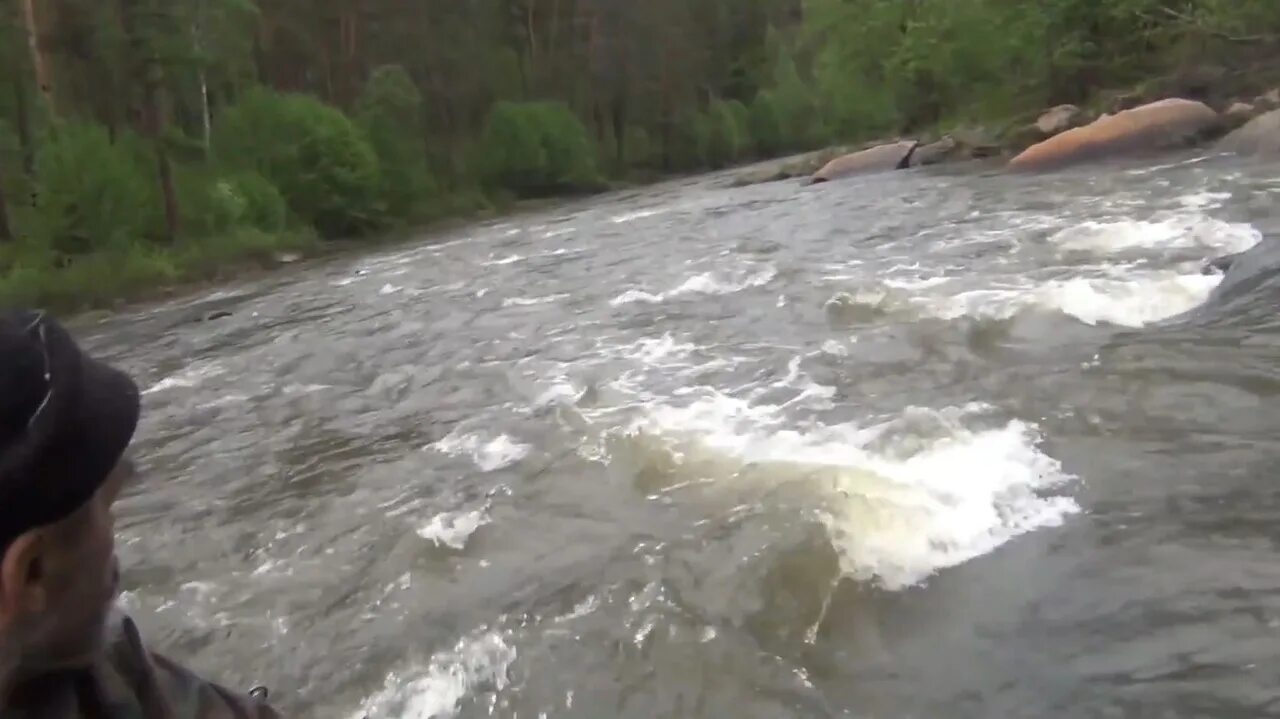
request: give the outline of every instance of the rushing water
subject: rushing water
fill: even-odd
[[[1280,392],[1280,295],[1265,267],[1219,300],[1205,260],[1254,247],[1280,222],[1280,168],[1218,158],[1181,158],[1164,166],[1112,165],[1030,178],[975,171],[903,172],[806,187],[786,182],[732,190],[727,174],[658,186],[472,227],[372,256],[330,261],[81,329],[93,348],[134,372],[147,393],[137,452],[146,477],[120,507],[127,604],[156,644],[243,689],[263,681],[295,715],[371,719],[445,717],[1251,717],[1280,714],[1280,430],[1280,415],[1264,406]],[[213,309],[232,316],[200,322]]]

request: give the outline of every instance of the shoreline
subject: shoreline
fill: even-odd
[[[313,234],[287,230],[277,233],[251,233],[245,238],[231,236],[218,238],[204,246],[199,243],[184,243],[140,253],[134,248],[116,256],[107,251],[83,255],[67,266],[32,270],[22,276],[20,243],[11,246],[12,262],[0,275],[0,305],[38,306],[80,321],[99,319],[183,298],[238,281],[258,281],[290,269],[407,244],[427,244],[435,237],[478,223],[515,217],[551,208],[708,175],[725,175],[731,188],[783,181],[814,182],[818,172],[834,160],[862,154],[888,143],[903,144],[902,136],[860,142],[840,143],[709,171],[657,173],[615,180],[595,190],[516,200],[493,198],[416,224],[399,226],[361,237],[324,241]],[[1025,149],[1016,131],[1035,127],[1023,122],[1028,113],[996,123],[958,125],[947,131],[937,128],[918,133],[910,154],[928,149],[923,143],[952,143],[933,163],[901,162],[897,167],[871,167],[868,172],[967,166],[1008,169],[1008,159]],[[1073,127],[1083,127],[1099,117],[1094,110],[1069,106],[1086,121],[1046,134],[1041,143]],[[971,138],[957,143],[953,137],[963,134]]]

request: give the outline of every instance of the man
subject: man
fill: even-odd
[[[119,371],[85,356],[64,328],[43,313],[0,311],[0,716],[4,719],[276,719],[280,715],[258,700],[213,684],[143,647],[135,623],[113,610],[120,576],[114,552],[112,505],[131,473],[131,464],[123,456],[137,426],[141,401],[135,384]]]

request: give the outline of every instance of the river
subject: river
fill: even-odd
[[[1280,714],[1280,480],[1280,416],[1264,408],[1280,391],[1280,289],[1260,281],[1220,303],[1210,299],[1222,276],[1201,273],[1205,260],[1250,248],[1280,226],[1280,166],[1180,155],[1153,163],[1098,166],[1039,176],[1007,176],[983,167],[901,172],[804,187],[788,182],[733,189],[726,173],[622,192],[449,231],[369,255],[326,260],[80,327],[90,348],[131,371],[144,389],[144,419],[135,448],[143,477],[120,504],[118,524],[127,605],[153,643],[237,688],[267,683],[276,702],[298,716],[386,719],[465,717],[1252,717]]]

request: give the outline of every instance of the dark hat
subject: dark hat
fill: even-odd
[[[27,530],[62,520],[84,505],[104,483],[131,441],[139,419],[140,403],[138,388],[126,374],[84,355],[68,332],[54,319],[39,311],[4,311],[0,313],[0,549]]]

